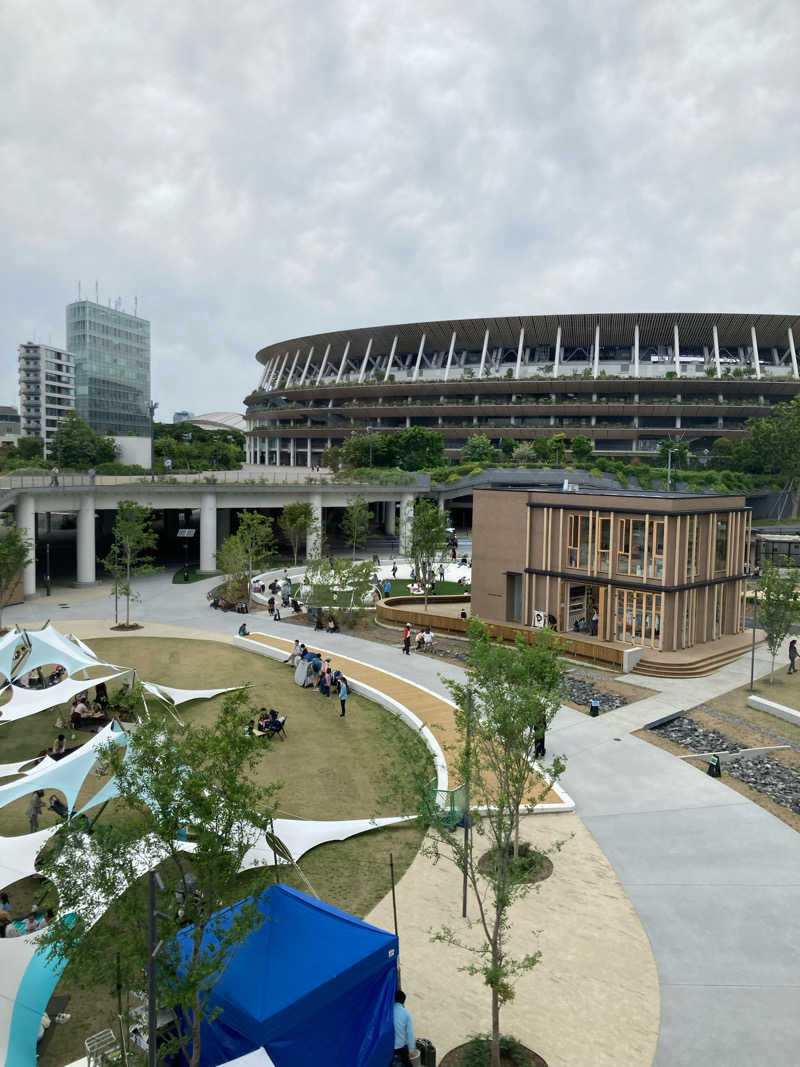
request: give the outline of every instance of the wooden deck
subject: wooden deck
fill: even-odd
[[[322,646],[314,644],[314,648],[320,651],[323,658],[330,657],[334,665],[343,671],[349,681],[359,682],[383,693],[412,711],[433,733],[441,748],[447,765],[450,789],[458,784],[453,763],[453,751],[458,742],[458,736],[452,704],[430,691],[392,673],[327,650]],[[246,639],[290,653],[294,642],[277,637],[252,633]],[[545,810],[563,806],[565,799],[552,789],[536,809]]]

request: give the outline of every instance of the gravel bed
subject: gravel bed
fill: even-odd
[[[601,713],[610,711],[628,704],[628,699],[623,695],[607,692],[595,686],[590,682],[575,673],[571,673],[566,679],[567,695],[574,703],[588,707],[593,699],[598,699]]]
[[[728,775],[751,786],[777,803],[800,815],[800,771],[785,765],[766,755],[739,756],[722,764],[722,776]],[[654,728],[652,732],[695,752],[739,752],[745,747],[717,731],[701,727],[688,716],[681,716],[670,722]],[[731,716],[723,716],[740,726],[742,721]],[[780,742],[785,743],[783,738],[775,737]]]
[[[732,740],[719,731],[706,729],[687,716],[681,716],[669,722],[653,728],[653,732],[673,742],[697,752],[736,752],[742,750],[743,746]]]
[[[750,723],[745,720],[721,711],[717,708],[706,705],[698,705],[696,710],[702,711],[722,719],[738,726],[746,726],[774,741],[779,744],[786,744],[796,751],[800,751],[800,744],[791,741],[782,735],[766,730],[763,726]]]

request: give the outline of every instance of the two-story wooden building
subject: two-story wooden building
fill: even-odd
[[[561,632],[579,632],[609,642],[636,645],[648,650],[675,651],[742,631],[750,514],[742,496],[709,496],[700,494],[587,490],[568,491],[489,489],[474,493],[472,611],[483,619],[535,626],[551,625]]]

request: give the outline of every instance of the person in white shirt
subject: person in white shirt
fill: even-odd
[[[405,992],[398,989],[395,993],[395,1002],[393,1010],[395,1057],[405,1064],[411,1064],[410,1053],[416,1046],[412,1020],[409,1012],[404,1006],[406,998]]]

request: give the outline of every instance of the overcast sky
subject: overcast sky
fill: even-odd
[[[4,0],[0,7],[0,333],[5,385],[0,402],[17,405],[16,349],[29,338],[64,345],[64,306],[82,293],[138,306],[152,324],[153,394],[165,419],[177,408],[242,410],[242,399],[258,382],[255,352],[267,343],[331,328],[466,316],[636,310],[798,312],[800,254],[799,3],[751,0],[596,2],[592,0],[505,0],[501,3],[358,0],[93,2],[89,0]]]

